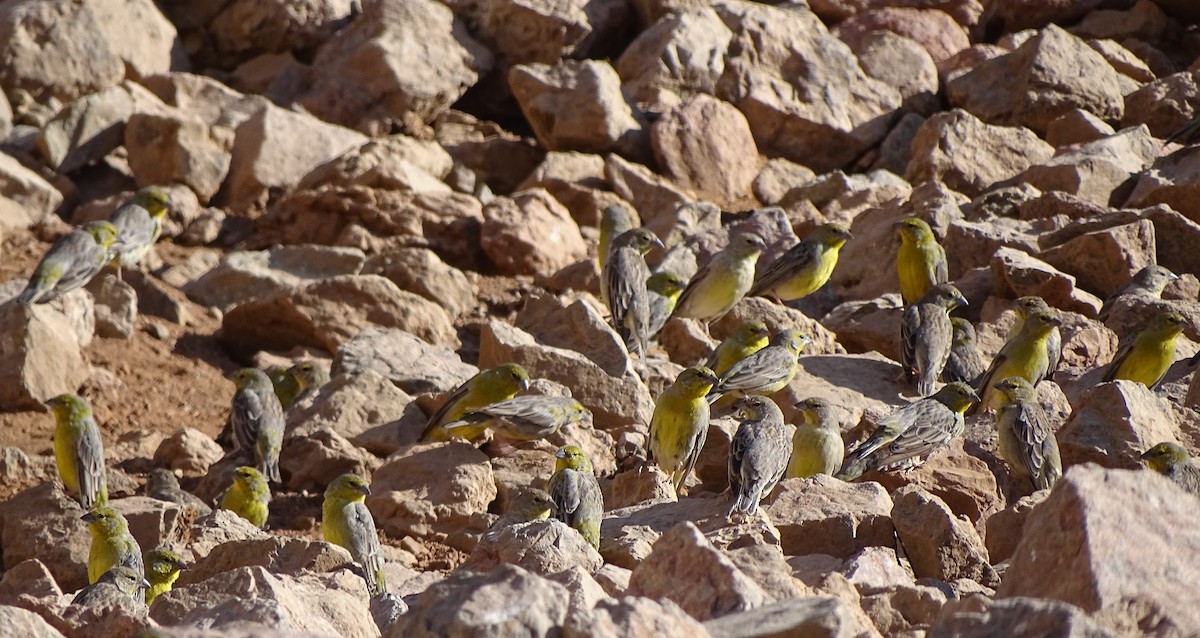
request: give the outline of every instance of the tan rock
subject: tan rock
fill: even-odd
[[[1041,490],[1012,503],[1006,508],[987,518],[986,525],[985,542],[990,560],[994,565],[1006,560],[1012,556],[1023,537],[1024,527],[1033,509],[1049,495],[1049,490]]]
[[[1000,126],[987,123],[966,110],[954,109],[930,117],[918,130],[912,142],[912,158],[907,168],[906,177],[912,184],[929,179],[944,182],[947,187],[970,196],[978,195],[997,182],[1014,177],[1033,164],[1051,159],[1054,148],[1040,140],[1032,131],[1018,126]]]
[[[1034,295],[1041,296],[1050,306],[1093,317],[1098,313],[1101,303],[1099,298],[1077,287],[1075,277],[1061,272],[1052,266],[1019,250],[1003,247],[993,255],[991,265],[999,289],[1015,297]]]
[[[268,534],[229,510],[214,510],[211,514],[203,516],[195,521],[189,530],[187,550],[191,552],[192,557],[198,559],[206,556],[216,548],[234,542],[250,540],[262,540],[270,538]]]
[[[315,428],[310,425],[304,433],[295,430],[283,442],[280,467],[281,471],[286,477],[285,486],[296,491],[308,491],[319,493],[339,476],[346,473],[368,476],[382,464],[380,460],[370,452],[355,445],[343,433],[332,428]]]
[[[1155,235],[1153,224],[1146,219],[1133,223],[1084,234],[1040,253],[1039,257],[1048,263],[1076,277],[1080,285],[1102,298],[1107,298],[1123,286],[1133,274],[1145,267],[1156,263]]]
[[[1057,433],[1064,468],[1074,465],[1091,462],[1114,468],[1136,469],[1141,467],[1140,454],[1159,442],[1180,440],[1182,436],[1168,401],[1158,397],[1143,384],[1123,380],[1098,385],[1075,400],[1072,415]]]
[[[543,576],[559,574],[573,568],[581,568],[588,573],[593,572],[603,564],[600,554],[587,543],[580,534],[559,520],[551,519],[518,524],[491,531],[483,535],[462,569],[483,572],[489,571],[502,564],[513,564]]]
[[[0,343],[0,405],[9,410],[40,408],[42,403],[50,398],[66,392],[75,392],[84,382],[88,375],[88,367],[83,358],[79,342],[67,317],[45,304],[26,308],[13,301],[0,306],[0,334],[7,335]]]
[[[972,597],[960,602],[951,602],[926,633],[927,638],[951,638],[955,636],[970,635],[998,638],[1028,631],[1038,635],[1053,635],[1068,638],[1115,638],[1121,634],[1110,631],[1080,608],[1063,602],[1029,597],[1013,597],[993,601],[982,597]]]
[[[468,16],[472,26],[472,32],[494,52],[502,66],[534,62],[551,64],[563,58],[602,58],[611,52],[612,42],[631,26],[633,12],[626,3],[612,0],[583,4],[560,4],[546,0],[506,0],[501,2],[465,5],[460,10]]]
[[[451,391],[478,372],[478,368],[462,362],[456,353],[446,346],[430,344],[403,330],[384,328],[366,328],[338,348],[331,370],[333,376],[355,377],[371,370],[385,378],[403,391],[410,394]]]
[[[9,154],[0,154],[0,184],[3,195],[0,195],[0,230],[24,229],[40,222],[52,214],[63,201],[62,193],[34,171],[27,168]]]
[[[934,60],[926,49],[917,41],[890,31],[878,31],[866,37],[861,43],[851,45],[865,73],[871,77],[884,82],[893,87],[900,93],[906,107],[910,110],[921,113],[930,113],[941,108],[936,96],[939,90],[938,71]]]
[[[1185,125],[1193,113],[1182,105],[1191,103],[1200,92],[1200,85],[1193,73],[1184,71],[1171,74],[1146,83],[1128,95],[1126,102],[1126,111],[1121,121],[1121,126],[1136,126],[1144,123],[1157,138],[1164,139]]]
[[[1029,184],[1043,191],[1058,191],[1074,195],[1101,206],[1107,205],[1116,189],[1157,159],[1159,151],[1157,142],[1151,137],[1145,126],[1125,129],[1113,135],[1082,145],[1028,168],[1013,180]]]
[[[38,151],[48,166],[61,174],[71,172],[100,159],[122,145],[125,122],[133,115],[135,107],[134,98],[125,86],[112,86],[68,103],[43,126],[35,142]]]
[[[7,94],[23,89],[39,102],[51,97],[68,101],[119,83],[125,77],[124,61],[118,51],[118,45],[101,26],[104,12],[119,15],[124,8],[108,7],[98,2],[77,3],[67,0],[57,0],[52,2],[26,1],[8,6],[0,17],[0,49],[7,61],[0,82]],[[129,3],[128,7],[142,7],[143,2]]]
[[[207,34],[221,59],[229,66],[260,53],[273,53],[314,48],[326,41],[339,29],[348,23],[356,11],[352,0],[303,0],[299,2],[261,2],[240,0],[225,4],[208,25]]]
[[[615,154],[609,154],[605,160],[605,175],[615,192],[623,199],[630,203],[639,215],[642,225],[652,231],[669,246],[675,244],[671,239],[672,233],[678,225],[677,211],[683,206],[690,203],[691,199],[684,191],[667,179],[655,173],[644,165],[632,162]]]
[[[496,498],[497,491],[487,456],[470,445],[464,443],[420,444],[400,450],[372,476],[372,494],[367,500],[379,528],[395,535],[409,535],[418,537],[475,534],[482,532],[487,526],[486,512],[489,504]]]
[[[442,306],[452,316],[458,316],[475,308],[479,304],[474,287],[466,274],[441,260],[434,251],[424,248],[401,248],[372,257],[363,267],[364,274],[379,274],[391,280],[402,289],[419,295]]]
[[[434,141],[423,141],[400,133],[370,140],[312,169],[296,185],[296,189],[312,189],[328,185],[343,187],[356,185],[374,188],[446,194],[451,188],[443,181],[451,172],[454,161],[446,150]]]
[[[91,539],[86,527],[79,519],[86,512],[65,493],[58,481],[41,484],[17,494],[0,505],[0,545],[3,549],[4,566],[8,570],[28,559],[36,559],[42,562],[60,586],[69,591],[80,589],[88,583],[86,565]]]
[[[690,616],[670,599],[654,600],[642,597],[627,596],[616,599],[601,600],[595,607],[569,616],[563,628],[563,638],[619,638],[625,636],[673,635],[706,638],[709,634],[705,627]]]
[[[1096,141],[1114,134],[1115,130],[1108,124],[1088,111],[1081,109],[1072,109],[1059,116],[1048,124],[1045,140],[1057,148],[1078,144],[1084,144]]]
[[[63,638],[63,634],[39,615],[32,611],[14,606],[2,605],[0,609],[0,631],[7,635],[20,636],[31,638]]]
[[[215,547],[206,555],[199,558],[182,572],[176,586],[183,587],[199,583],[232,570],[250,567],[261,567],[277,573],[294,574],[305,571],[321,574],[350,568],[352,561],[348,552],[338,546],[323,542],[276,536],[265,536],[261,538],[231,540]]]
[[[983,541],[969,521],[958,519],[942,500],[918,487],[910,486],[893,493],[894,506],[891,514],[897,533],[917,577],[922,578],[934,578],[948,582],[963,578],[968,578],[993,587],[999,583],[999,578],[991,567]]]
[[[921,44],[935,62],[940,62],[969,46],[970,42],[965,28],[954,20],[944,9],[894,6],[870,9],[856,13],[838,24],[834,30],[835,34],[857,50],[859,41],[879,31],[887,31],[913,40]]]
[[[230,167],[233,133],[226,128],[210,127],[196,117],[179,112],[167,114],[140,112],[130,116],[124,128],[123,144],[127,151],[129,164],[140,187],[176,182],[186,184],[205,204],[216,195]]]
[[[772,158],[767,160],[756,177],[752,185],[754,193],[761,203],[768,205],[778,204],[795,186],[804,184],[815,177],[814,172],[805,166],[782,158]]]
[[[289,431],[307,436],[319,436],[318,440],[306,442],[301,447],[316,446],[310,450],[323,455],[327,444],[334,449],[342,450],[336,456],[358,471],[378,465],[374,458],[355,448],[347,447],[348,442],[379,455],[389,455],[399,447],[400,441],[393,423],[403,418],[415,406],[410,396],[373,370],[368,369],[356,374],[337,375],[308,400],[300,403],[288,415]],[[292,463],[295,469],[307,474],[309,469],[302,463]],[[339,461],[325,471],[334,471],[344,463]],[[326,481],[317,483],[318,491],[323,490]],[[348,469],[326,477],[331,480]]]
[[[698,95],[689,98],[657,119],[651,128],[651,141],[656,159],[663,172],[680,186],[718,203],[730,204],[746,198],[759,167],[758,152],[746,118],[732,105],[706,95]]]
[[[833,596],[812,596],[775,602],[753,610],[729,615],[705,622],[704,626],[713,636],[726,636],[730,638],[763,638],[788,635],[807,636],[854,636],[873,637],[881,635],[862,614],[861,610],[854,609],[849,603]]]
[[[631,362],[625,345],[593,302],[583,299],[560,298],[535,293],[525,297],[524,304],[514,319],[516,326],[530,334],[541,343],[558,348],[568,349],[582,354],[613,376],[622,376],[630,370]]]
[[[657,110],[672,107],[683,98],[696,94],[713,94],[725,65],[725,54],[733,35],[729,28],[713,8],[701,4],[665,15],[643,30],[625,50],[615,64],[621,77],[623,89],[629,92],[635,101]]]
[[[498,198],[485,206],[481,245],[484,251],[502,273],[513,275],[550,275],[585,255],[587,248],[576,224],[567,210],[543,189],[515,193],[512,198]]]
[[[875,545],[890,547],[894,541],[894,530],[890,516],[893,504],[887,493],[876,483],[849,484],[825,475],[819,475],[810,479],[787,479],[782,481],[764,505],[764,510],[779,532],[785,554],[791,556],[818,553],[847,558],[865,547]]]

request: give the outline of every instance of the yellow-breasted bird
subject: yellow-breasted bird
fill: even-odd
[[[530,381],[529,373],[519,364],[505,364],[480,372],[466,381],[453,391],[431,416],[419,440],[423,442],[448,441],[450,437],[442,425],[458,420],[468,412],[482,408],[488,405],[514,397],[519,391],[528,389]],[[476,431],[462,431],[457,435],[467,439],[473,439],[483,432],[483,428]]]
[[[784,330],[774,336],[766,347],[752,354],[733,365],[720,379],[718,383],[709,393],[708,401],[713,404],[722,396],[729,394],[738,397],[749,395],[770,395],[782,389],[794,378],[798,368],[798,357],[804,345],[810,342],[809,338],[797,330]]]
[[[828,223],[819,226],[799,243],[774,261],[764,269],[760,269],[748,296],[769,296],[781,301],[789,301],[805,297],[822,287],[829,279],[836,265],[841,247],[853,236],[846,227],[835,223]]]
[[[525,395],[495,403],[464,415],[457,421],[447,423],[443,427],[453,435],[457,435],[458,429],[476,431],[481,428],[490,429],[501,437],[509,440],[528,441],[545,438],[552,435],[565,425],[591,419],[591,413],[578,401],[570,397],[534,395]]]
[[[670,477],[677,494],[681,494],[684,481],[693,468],[706,439],[710,418],[710,406],[705,397],[719,378],[707,367],[692,367],[681,372],[672,384],[658,396],[649,427],[649,457]]]
[[[47,404],[50,408],[56,423],[53,439],[57,469],[65,488],[79,497],[82,506],[86,509],[107,505],[108,501],[104,453],[101,437],[90,406],[82,397],[72,394],[63,394],[49,400]]]
[[[161,234],[163,219],[169,210],[170,204],[169,194],[157,187],[151,186],[139,190],[110,216],[109,221],[119,230],[119,235],[112,247],[114,264],[118,267],[131,267],[139,263]]]
[[[920,301],[907,307],[904,312],[901,325],[901,362],[907,381],[915,383],[919,395],[928,396],[934,392],[935,385],[949,358],[952,347],[953,329],[949,313],[959,306],[967,305],[967,301],[956,287],[947,283],[930,287]]]
[[[999,381],[995,386],[1000,392],[1003,400],[996,414],[996,424],[998,432],[998,454],[1008,465],[1015,481],[1022,486],[1030,483],[1035,491],[1050,488],[1062,475],[1061,461],[1058,446],[1049,419],[1040,406],[1036,390],[1031,383],[1020,377],[1008,377]]]
[[[765,246],[764,240],[752,233],[745,233],[732,237],[728,246],[722,251],[714,256],[694,275],[681,295],[672,315],[676,317],[697,319],[706,322],[712,322],[724,315],[748,292],[754,281],[756,264]]]
[[[1003,347],[993,360],[990,366],[981,379],[979,386],[983,397],[979,407],[983,411],[993,411],[1001,405],[1001,397],[993,385],[1000,380],[1012,376],[1018,376],[1034,384],[1045,378],[1048,374],[1050,359],[1048,343],[1051,332],[1061,324],[1060,320],[1054,315],[1044,312],[1035,312],[1025,319],[1021,328]]]
[[[979,378],[986,370],[986,366],[977,347],[977,336],[974,328],[968,320],[958,317],[950,317],[953,330],[953,339],[950,354],[942,372],[942,381],[948,383],[959,381],[964,382],[974,387]]]
[[[275,366],[267,371],[272,383],[276,394],[280,401],[282,407],[287,410],[302,396],[310,390],[316,390],[330,381],[329,372],[323,363],[313,360],[303,360],[290,367]]]
[[[1024,296],[1014,301],[1013,308],[1019,320],[1013,327],[1007,336],[1006,340],[1018,334],[1028,317],[1037,312],[1047,313],[1061,320],[1061,315],[1058,310],[1051,307],[1040,296]],[[1048,362],[1048,367],[1043,379],[1050,379],[1061,363],[1062,351],[1062,339],[1060,327],[1056,326],[1051,329],[1046,342]],[[1031,383],[1037,383],[1031,379]]]
[[[133,568],[141,578],[144,574],[144,568],[141,548],[129,531],[128,524],[124,516],[109,506],[93,508],[80,519],[87,523],[92,537],[89,553],[88,566],[89,582],[94,583],[108,570],[118,565]]]
[[[589,544],[598,550],[600,541],[600,526],[604,511],[602,494],[591,462],[580,448],[568,445],[559,449],[555,455],[557,459],[554,472],[547,483],[547,490],[554,504],[554,517],[578,531]]]
[[[979,398],[974,390],[965,383],[955,382],[944,386],[931,396],[919,400],[897,410],[877,423],[871,435],[863,442],[849,452],[842,468],[835,476],[850,482],[870,470],[886,470],[916,467],[964,432],[964,413]]]
[[[905,305],[914,303],[923,297],[928,288],[948,281],[948,265],[946,255],[928,223],[918,217],[909,217],[894,225],[901,239],[901,245],[897,254],[897,267],[902,298]]]
[[[649,329],[652,337],[659,333],[673,311],[686,284],[679,275],[669,272],[659,272],[650,276],[646,282],[649,301]]]
[[[80,590],[69,604],[86,607],[99,607],[132,605],[133,608],[139,608],[143,605],[141,591],[150,585],[134,568],[115,566],[104,573],[93,583]]]
[[[810,397],[795,404],[803,419],[802,423],[798,425],[792,439],[792,453],[786,472],[786,478],[804,478],[819,474],[834,475],[842,465],[845,453],[844,443],[833,407],[828,400],[818,397]]]
[[[362,570],[371,597],[386,592],[386,584],[383,570],[384,560],[380,543],[372,515],[365,504],[365,497],[371,493],[366,479],[354,474],[343,474],[334,480],[325,491],[322,512],[322,529],[324,540],[347,549],[355,562]]]
[[[145,575],[148,586],[145,595],[145,602],[148,606],[160,595],[170,590],[187,564],[177,552],[165,547],[160,547],[144,553],[143,559],[146,569]]]
[[[25,288],[17,300],[24,306],[49,302],[70,291],[83,287],[102,269],[109,259],[111,249],[119,232],[110,222],[96,221],[75,229],[55,242],[35,268]]]
[[[268,518],[271,495],[269,485],[266,479],[255,467],[242,466],[235,469],[233,482],[220,498],[220,509],[231,511],[260,529],[264,527]]]
[[[1104,382],[1121,379],[1139,382],[1153,389],[1159,384],[1174,360],[1176,339],[1183,330],[1186,320],[1180,313],[1168,312],[1159,315],[1150,320],[1137,335],[1120,346],[1112,361],[1106,369],[1102,378]]]
[[[726,514],[728,521],[739,515],[744,520],[760,512],[759,506],[762,499],[770,493],[783,476],[792,453],[792,438],[779,408],[769,399],[759,396],[743,398],[734,405],[735,414],[741,422],[731,442],[728,463],[729,488],[735,499]]]
[[[1117,301],[1123,298],[1137,297],[1153,299],[1160,298],[1166,286],[1171,282],[1180,278],[1164,266],[1152,265],[1143,268],[1133,275],[1130,281],[1117,291],[1105,299],[1098,315],[1099,320],[1106,323]]]
[[[746,321],[737,326],[731,334],[717,346],[704,365],[709,368],[718,376],[727,372],[733,365],[767,346],[769,339],[770,333],[765,323],[761,321]]]
[[[1200,468],[1183,447],[1171,442],[1164,442],[1155,445],[1140,456],[1148,467],[1162,474],[1188,492],[1200,498]]]
[[[597,254],[599,269],[603,271],[612,248],[613,241],[625,232],[634,228],[632,217],[625,206],[617,204],[606,206],[601,213]],[[607,301],[602,298],[602,302],[607,305]]]
[[[235,372],[234,381],[237,389],[233,398],[227,427],[230,431],[238,449],[252,451],[258,469],[267,480],[280,482],[279,461],[285,423],[284,412],[270,379],[264,371],[253,368],[244,368]]]
[[[644,260],[645,254],[654,246],[662,247],[662,243],[650,230],[643,228],[634,228],[622,234],[614,240],[608,259],[601,274],[600,282],[610,313],[610,322],[630,351],[645,355],[651,335],[649,321],[650,317],[649,296],[646,283],[650,276],[650,271]]]

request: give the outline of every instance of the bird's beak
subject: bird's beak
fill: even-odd
[[[707,382],[714,385],[718,384],[720,382],[720,378],[714,373],[709,371],[702,374],[702,379]]]
[[[1169,274],[1169,280],[1172,281],[1179,280],[1180,276],[1172,272],[1172,273]]]
[[[653,238],[652,245],[665,250],[665,244],[657,236]]]
[[[1054,326],[1060,326],[1062,325],[1062,321],[1060,318],[1056,317],[1052,317],[1051,320],[1051,324]]]
[[[968,300],[962,295],[958,295],[955,300],[958,305],[963,306],[969,306]]]
[[[150,584],[145,578],[141,578],[138,584],[138,589],[150,589]]]
[[[974,401],[979,402],[980,398],[976,391],[973,389],[969,389],[969,395]]]
[[[847,240],[854,239],[854,237],[852,233],[848,228],[845,232],[845,237]]]
[[[359,488],[356,491],[365,496],[371,495],[371,491],[369,486],[364,485]]]
[[[530,384],[530,380],[526,379],[520,379],[519,386],[522,391],[528,391]]]
[[[182,560],[177,560],[172,562],[172,566],[176,569],[181,570],[185,569],[189,567],[188,563]]]
[[[90,511],[81,516],[80,520],[90,523],[96,521],[97,519],[94,512]]]
[[[1147,451],[1141,454],[1139,458],[1142,460],[1147,460],[1150,458],[1151,454],[1151,450],[1147,450]]]
[[[567,458],[567,455],[565,450],[564,449],[560,449],[555,452],[555,457],[559,459],[563,459]]]

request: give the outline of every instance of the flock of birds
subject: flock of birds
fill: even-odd
[[[792,428],[770,396],[787,386],[795,376],[807,337],[795,329],[772,334],[761,320],[744,322],[716,347],[704,365],[686,368],[657,398],[649,426],[648,459],[659,467],[681,497],[703,446],[715,408],[730,411],[740,424],[730,444],[728,471],[732,501],[726,516],[732,522],[762,515],[760,503],[782,478],[828,474],[850,481],[870,471],[906,470],[918,466],[963,433],[970,409],[994,414],[999,452],[1015,480],[1029,490],[1050,488],[1063,472],[1052,425],[1038,402],[1036,385],[1056,371],[1062,351],[1059,313],[1037,297],[1021,297],[1014,306],[1021,322],[989,365],[977,351],[972,324],[950,314],[967,301],[949,281],[945,252],[927,222],[913,216],[895,225],[901,241],[896,262],[904,308],[900,338],[903,375],[921,397],[879,421],[867,439],[845,451],[836,407],[824,398],[806,398],[795,405],[803,421]],[[602,302],[609,310],[612,326],[634,355],[649,358],[657,334],[672,317],[711,324],[746,296],[766,296],[784,304],[811,294],[826,284],[851,233],[839,224],[824,224],[765,268],[756,267],[766,244],[754,233],[737,234],[688,281],[671,272],[651,273],[644,256],[663,243],[649,229],[634,227],[628,210],[614,205],[603,212],[599,245]],[[81,501],[92,540],[88,561],[89,585],[74,602],[93,605],[98,586],[147,604],[169,589],[185,565],[179,554],[164,546],[143,554],[121,514],[108,505],[102,437],[85,398],[66,393],[47,402],[55,418],[54,451],[62,484]],[[217,504],[261,528],[267,524],[271,482],[280,483],[279,461],[288,406],[328,381],[328,372],[316,361],[303,361],[285,370],[239,369],[228,424],[217,440],[246,463],[236,468]],[[485,434],[518,442],[544,439],[568,424],[591,419],[589,410],[574,398],[523,394],[532,379],[521,365],[509,364],[481,371],[449,394],[419,437],[422,442],[481,439]],[[119,268],[135,266],[160,234],[169,200],[154,187],[139,191],[106,221],[89,223],[58,240],[39,263],[19,299],[23,305],[45,303],[87,283],[110,262]],[[555,468],[544,490],[531,488],[518,493],[497,526],[554,516],[579,532],[590,545],[599,549],[603,499],[591,462],[581,448],[569,444],[557,450]],[[365,478],[348,473],[331,482],[324,494],[322,525],[324,539],[349,550],[374,599],[387,596],[380,542],[364,499],[371,491]],[[1123,343],[1102,377],[1157,386],[1175,358],[1175,340],[1185,325],[1181,314],[1165,312]],[[1147,465],[1200,496],[1200,469],[1179,445],[1165,441],[1142,455]],[[1105,303],[1102,318],[1122,296],[1158,297],[1175,275],[1160,266],[1149,266]],[[174,476],[151,478],[180,490]]]

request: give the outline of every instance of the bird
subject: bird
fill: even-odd
[[[231,511],[260,529],[265,527],[269,514],[269,506],[271,494],[267,479],[255,467],[241,466],[234,470],[233,482],[220,498],[220,509]]]
[[[90,406],[86,400],[76,394],[61,394],[47,401],[55,420],[53,443],[57,468],[65,488],[79,497],[80,502],[84,509],[107,505],[108,501],[105,462],[102,440]]]
[[[71,601],[71,605],[90,607],[124,606],[131,603],[136,607],[143,605],[141,591],[151,585],[135,569],[118,565],[106,571],[93,583],[81,589]]]
[[[634,228],[623,233],[614,240],[609,256],[602,272],[600,281],[609,310],[611,323],[620,338],[630,351],[645,357],[651,335],[649,321],[649,298],[646,282],[650,277],[650,271],[644,260],[645,254],[654,246],[662,247],[662,243],[650,230],[643,228]]]
[[[646,281],[649,303],[649,331],[652,337],[657,336],[671,315],[686,284],[681,277],[674,273],[664,271],[653,274]]]
[[[489,531],[499,530],[513,525],[540,520],[548,519],[554,506],[553,500],[548,492],[535,488],[524,488],[512,499],[506,512],[501,516],[489,527]]]
[[[279,460],[285,423],[283,410],[270,379],[264,371],[254,368],[243,368],[234,373],[234,381],[237,389],[233,399],[227,429],[231,430],[237,449],[252,451],[257,468],[268,481],[280,482]]]
[[[150,186],[141,189],[125,202],[110,216],[108,221],[119,230],[119,236],[112,246],[113,260],[118,269],[118,276],[122,267],[132,267],[137,265],[161,235],[163,219],[170,209],[170,197],[164,190],[154,186]]]
[[[270,378],[275,392],[284,410],[288,409],[302,396],[306,394],[311,390],[317,390],[329,381],[329,371],[323,363],[315,360],[303,360],[290,367],[274,366],[267,371]]]
[[[554,517],[579,532],[587,543],[598,550],[600,542],[600,525],[604,510],[602,494],[590,460],[578,446],[569,445],[561,448],[556,452],[555,470],[548,482],[546,490],[551,496],[554,506]]]
[[[83,287],[108,263],[111,248],[119,232],[110,222],[96,221],[75,229],[54,243],[36,267],[25,288],[18,298],[19,303],[27,307],[39,303],[47,303],[70,291]]]
[[[829,279],[837,263],[840,249],[853,237],[848,228],[837,223],[827,223],[819,226],[800,242],[759,272],[747,296],[769,296],[781,301],[789,301],[806,297],[822,287]]]
[[[770,333],[765,323],[761,321],[747,321],[738,325],[730,335],[718,345],[704,365],[718,375],[726,373],[733,365],[767,346],[769,339]]]
[[[730,443],[728,463],[729,488],[735,499],[726,514],[726,519],[732,521],[736,516],[746,520],[752,515],[761,513],[760,501],[771,492],[784,475],[793,451],[791,435],[780,410],[772,400],[759,396],[752,396],[741,399],[734,405],[735,414],[741,422]]]
[[[719,379],[711,369],[701,366],[686,369],[679,374],[671,385],[658,395],[649,426],[648,456],[669,476],[677,494],[687,494],[683,489],[683,483],[693,468],[706,439],[710,418],[710,407],[706,396]]]
[[[819,474],[833,475],[839,470],[844,459],[845,448],[833,407],[825,398],[811,397],[794,404],[804,420],[797,426],[792,438],[792,453],[786,472],[786,478],[804,478]]]
[[[601,213],[597,254],[599,270],[603,271],[612,248],[614,240],[625,232],[634,228],[632,217],[629,211],[625,206],[618,204],[612,204],[604,208]],[[607,300],[602,298],[602,303],[607,304]]]
[[[211,513],[211,507],[201,499],[181,487],[178,479],[172,471],[164,468],[156,468],[151,470],[147,477],[145,488],[145,496],[167,502],[171,502],[196,509],[201,516]]]
[[[946,383],[961,381],[973,386],[985,371],[986,367],[976,345],[976,333],[974,328],[968,320],[960,317],[950,317],[953,330],[953,340],[949,356],[942,373],[942,381]]]
[[[1032,314],[1024,321],[1020,330],[1004,345],[982,377],[978,386],[983,396],[978,408],[985,412],[994,411],[1000,404],[1000,398],[993,384],[1010,376],[1019,376],[1034,384],[1047,377],[1050,363],[1048,343],[1052,330],[1060,325],[1061,321],[1052,314],[1040,311]]]
[[[754,394],[767,396],[781,390],[794,378],[798,368],[798,357],[804,346],[811,341],[798,330],[783,330],[774,336],[766,347],[752,354],[733,365],[720,379],[718,383],[709,393],[708,401],[713,404],[722,396],[729,394],[739,397]]]
[[[361,568],[371,597],[386,592],[383,554],[373,518],[365,503],[365,497],[371,494],[367,481],[362,477],[348,472],[336,478],[325,490],[322,511],[322,531],[324,540],[347,549],[355,563]]]
[[[1149,468],[1162,474],[1186,491],[1200,498],[1200,468],[1183,447],[1175,443],[1169,442],[1162,442],[1152,447],[1144,453],[1140,457]]]
[[[1174,361],[1175,355],[1176,338],[1183,330],[1186,320],[1180,313],[1168,312],[1153,317],[1134,338],[1126,340],[1119,348],[1112,361],[1106,368],[1102,378],[1104,382],[1123,379],[1139,382],[1154,390],[1157,387]]]
[[[722,317],[748,292],[754,281],[756,264],[766,244],[759,236],[752,233],[743,233],[733,237],[725,249],[711,258],[691,279],[682,294],[671,316],[682,318],[690,318],[710,323]]]
[[[419,439],[422,443],[445,441],[449,440],[448,434],[442,426],[446,423],[456,421],[468,412],[482,408],[488,405],[514,397],[518,392],[529,388],[530,376],[524,368],[517,364],[505,364],[479,372],[459,386],[445,399],[440,408],[431,415]],[[459,436],[470,439],[479,435],[483,430],[476,432],[460,432]]]
[[[923,397],[932,394],[950,355],[954,333],[949,313],[959,306],[964,306],[968,304],[960,291],[951,284],[945,283],[930,287],[920,301],[906,307],[901,324],[900,360],[906,377],[910,383],[915,381],[918,394]]]
[[[996,425],[998,432],[997,453],[1008,465],[1015,481],[1022,486],[1027,482],[1036,490],[1048,489],[1063,475],[1058,445],[1048,418],[1039,403],[1036,389],[1030,382],[1020,377],[1008,377],[999,381],[994,387],[1001,393],[1002,401],[996,415]]]
[[[948,281],[948,265],[945,251],[939,243],[928,223],[918,217],[908,217],[894,225],[902,241],[896,259],[902,300],[905,306],[920,301],[928,288]]]
[[[1104,300],[1102,307],[1097,317],[1103,324],[1107,322],[1117,301],[1123,298],[1136,297],[1152,299],[1160,298],[1166,286],[1172,281],[1179,280],[1178,276],[1168,269],[1157,265],[1150,265],[1141,269],[1121,288]]]
[[[1019,320],[1010,331],[1006,338],[1010,338],[1019,332],[1029,316],[1037,312],[1047,313],[1061,320],[1061,315],[1057,310],[1051,307],[1039,296],[1025,296],[1017,299],[1013,304],[1013,308]],[[1048,368],[1043,378],[1048,379],[1056,372],[1061,362],[1062,354],[1062,338],[1059,326],[1055,326],[1051,330],[1047,339]]]
[[[962,433],[965,429],[964,413],[979,397],[966,383],[954,382],[944,386],[932,395],[900,408],[876,424],[870,436],[847,454],[845,462],[835,477],[848,481],[856,479],[866,472],[872,470],[886,471],[903,467],[912,468],[923,462]]]
[[[123,515],[108,506],[92,508],[80,518],[88,524],[92,539],[89,552],[88,565],[89,583],[95,583],[105,572],[116,566],[125,566],[136,570],[140,579],[144,574],[144,568],[141,549],[136,540],[129,531],[128,524]]]
[[[187,564],[177,552],[165,547],[161,547],[145,552],[143,559],[146,570],[145,576],[148,586],[145,595],[145,602],[148,606],[160,595],[170,591],[174,583]]]
[[[565,425],[591,419],[591,413],[579,401],[570,397],[534,395],[524,395],[495,403],[463,415],[459,420],[448,423],[442,426],[453,435],[457,435],[457,430],[480,431],[484,429],[490,429],[506,440],[529,441],[549,437]]]

